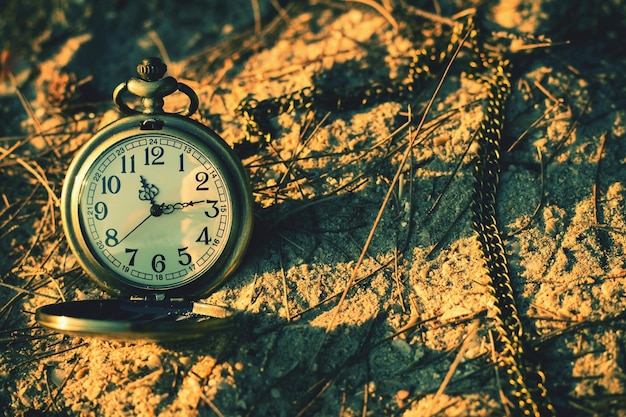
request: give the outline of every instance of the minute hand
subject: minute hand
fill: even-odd
[[[187,207],[193,206],[197,204],[206,203],[210,200],[202,200],[198,201],[181,202],[172,204],[162,204],[158,206],[162,214],[169,214],[177,210],[181,210]]]

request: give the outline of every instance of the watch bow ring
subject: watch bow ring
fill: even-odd
[[[190,100],[188,107],[177,113],[183,116],[189,117],[198,109],[199,101],[195,92],[185,84],[177,82],[174,78],[170,76],[163,78],[167,69],[166,65],[158,58],[152,57],[144,59],[141,63],[137,65],[137,71],[139,78],[132,78],[126,82],[120,83],[113,92],[113,100],[118,107],[123,113],[128,115],[141,113],[148,114],[158,113],[162,112],[162,107],[164,103],[163,97],[171,94],[177,91],[184,93]],[[136,96],[141,97],[143,111],[139,111],[131,108],[124,102],[123,95],[126,91]]]

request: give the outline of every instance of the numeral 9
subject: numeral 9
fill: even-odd
[[[107,205],[103,202],[97,202],[94,207],[95,213],[95,218],[98,220],[102,220],[106,218],[108,214],[108,210]]]

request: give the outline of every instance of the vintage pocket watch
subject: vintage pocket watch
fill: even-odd
[[[41,325],[66,333],[128,339],[141,338],[161,340],[192,338],[232,324],[233,314],[229,309],[194,301],[216,289],[240,264],[250,239],[253,226],[253,205],[248,177],[240,161],[231,149],[216,133],[188,117],[198,108],[198,97],[192,89],[169,76],[164,78],[166,67],[159,58],[148,58],[136,67],[139,76],[119,85],[113,93],[114,102],[127,116],[108,125],[94,135],[77,154],[68,169],[61,196],[61,217],[69,246],[86,273],[117,299],[79,301],[47,305],[37,310],[36,319]],[[188,107],[179,113],[164,113],[164,97],[178,91],[189,98]],[[140,97],[141,103],[134,108],[125,103],[130,94]]]

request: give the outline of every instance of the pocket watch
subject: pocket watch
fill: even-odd
[[[113,101],[126,116],[108,125],[94,135],[77,154],[68,168],[61,195],[61,219],[70,248],[87,275],[118,299],[78,301],[47,305],[37,310],[35,319],[42,325],[65,333],[128,339],[140,338],[160,340],[192,338],[232,324],[234,314],[227,308],[195,301],[212,292],[229,277],[241,262],[252,234],[253,222],[253,204],[249,180],[241,162],[224,140],[207,127],[189,118],[198,109],[198,97],[191,88],[169,76],[165,78],[166,66],[159,58],[147,58],[137,66],[138,77],[121,84],[114,90]],[[164,98],[178,90],[189,98],[188,106],[179,113],[167,113],[163,110]],[[131,107],[127,102],[130,95],[137,96],[141,103]]]

